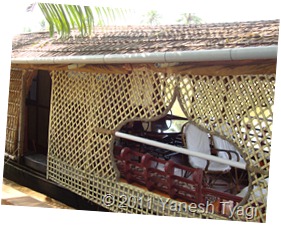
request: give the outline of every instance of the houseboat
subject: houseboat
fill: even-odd
[[[13,38],[7,120],[5,152],[4,177],[44,193],[76,208],[124,213],[257,222],[266,222],[267,194],[270,162],[279,24],[279,20],[217,23],[192,25],[118,26],[96,27],[90,37],[81,37],[74,32],[68,39],[51,38],[48,32],[20,34]]]

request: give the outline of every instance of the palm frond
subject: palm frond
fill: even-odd
[[[128,13],[128,11],[124,9],[117,8],[103,7],[93,7],[93,11],[90,6],[86,6],[82,7],[78,5],[68,5],[45,3],[38,3],[40,9],[49,25],[50,36],[54,35],[55,31],[57,32],[60,38],[65,38],[69,37],[72,29],[78,29],[82,37],[89,36],[92,34],[95,20],[97,21],[97,25],[103,25],[108,23],[113,22],[117,19],[124,19]],[[97,18],[97,20],[94,19]]]

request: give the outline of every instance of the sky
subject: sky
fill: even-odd
[[[125,21],[114,23],[118,25],[126,25],[138,24],[143,20],[143,16],[150,10],[156,10],[161,16],[160,20],[161,24],[175,24],[183,13],[192,13],[201,18],[203,22],[207,23],[218,22],[225,22],[244,21],[257,20],[280,19],[280,13],[274,5],[276,5],[275,1],[241,1],[237,0],[232,2],[230,1],[205,1],[199,0],[195,1],[185,0],[187,1],[177,0],[170,1],[150,0],[135,1],[131,0],[114,0],[92,1],[85,0],[81,1],[74,0],[62,1],[64,0],[50,1],[46,0],[43,2],[52,2],[72,4],[76,4],[102,6],[110,7],[127,8],[132,10],[133,14]],[[29,30],[26,28],[31,28],[31,31],[40,31],[40,26],[39,22],[43,20],[44,18],[37,5],[32,12],[26,12],[25,10],[29,4],[34,1],[30,0],[28,1],[21,1],[17,3],[18,7],[16,8],[17,14],[21,19],[17,21],[14,27],[13,33],[21,33]]]
[[[93,1],[85,0],[81,1],[75,0],[51,0],[53,1],[46,0],[43,2],[49,2],[75,4],[91,5],[95,1],[95,5],[136,9],[137,11],[129,21],[131,23],[137,20],[142,13],[151,10],[156,10],[163,15],[163,23],[171,23],[180,14],[186,12],[194,13],[206,22],[227,22],[257,20],[280,19],[280,7],[277,5],[278,1],[268,0],[258,1],[244,0],[226,1],[208,0],[210,1],[196,0],[172,0],[168,1],[158,0],[92,0]],[[35,0],[8,0],[3,2],[0,16],[1,26],[0,32],[1,36],[0,49],[0,88],[1,92],[0,99],[0,115],[2,116],[0,120],[0,150],[4,152],[5,146],[5,136],[10,68],[10,61],[12,46],[12,36],[22,31],[23,27],[34,26],[40,21],[39,13],[29,14],[25,13],[26,7]],[[46,211],[35,208],[30,211],[25,206],[17,209],[4,206],[0,206],[1,213],[0,224],[6,219],[13,219],[14,224],[36,224],[39,220],[34,215],[42,216],[43,220],[40,219],[40,223],[47,224],[79,224],[94,223],[97,218],[103,220],[107,219],[111,224],[121,222],[124,224],[144,224],[143,216],[139,221],[139,217],[126,215],[126,217],[117,218],[121,215],[109,216],[100,215],[84,212],[74,213],[69,211],[51,210]],[[273,171],[281,171],[278,163],[272,161],[281,157],[277,154],[281,145],[281,138],[275,138],[274,135],[278,134],[281,126],[281,116],[274,116],[272,150],[272,158],[270,176],[281,177]],[[154,218],[147,216],[145,220],[145,224],[177,224],[184,221],[179,218],[160,217]],[[281,96],[280,77],[280,67],[278,62],[277,71],[277,76],[276,95],[274,109],[274,115],[279,115],[281,106],[279,96]],[[275,179],[271,179],[269,185],[270,191],[268,195],[269,199],[275,200],[280,198],[279,190],[280,186]],[[274,204],[268,204],[268,224],[274,224],[279,214],[279,206]],[[199,224],[227,224],[226,222],[218,221],[192,220],[192,225]],[[238,224],[243,225],[244,223],[235,222],[230,224]],[[0,174],[2,174],[2,164],[0,164]],[[0,161],[2,162],[0,153]]]

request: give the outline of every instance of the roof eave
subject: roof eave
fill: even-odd
[[[37,57],[33,58],[29,57],[19,58],[12,58],[12,64],[76,64],[110,64],[133,63],[163,63],[186,62],[194,62],[217,61],[251,60],[270,59],[277,59],[278,45],[272,45],[270,46],[247,47],[241,48],[217,49],[208,50],[188,51],[158,52],[150,53],[117,54],[73,56],[44,57]]]

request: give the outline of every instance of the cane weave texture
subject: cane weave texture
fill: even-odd
[[[252,206],[257,206],[257,214],[256,221],[265,221],[267,185],[266,178],[268,178],[271,143],[273,114],[272,109],[274,101],[275,74],[259,74],[257,75],[218,76],[205,76],[195,75],[181,76],[180,81],[180,93],[179,97],[182,109],[187,117],[192,121],[200,125],[203,129],[207,130],[211,133],[216,134],[222,137],[235,145],[242,155],[246,162],[251,182],[249,184],[255,186],[255,190],[251,191],[249,201],[243,206],[245,211]],[[225,132],[225,125],[227,124],[232,132]],[[243,218],[236,218],[243,220]]]
[[[22,75],[23,71],[21,70],[11,69],[10,80],[9,94],[8,105],[7,119],[6,136],[6,141],[5,152],[11,156],[17,157],[19,153],[18,144],[19,121],[22,93],[22,85],[23,77]]]
[[[7,118],[6,134],[5,153],[9,155],[9,156],[13,158],[17,158],[22,155],[24,139],[24,113],[25,111],[23,103],[26,95],[25,91],[29,86],[31,82],[33,75],[33,70],[25,70],[14,68],[11,69],[10,77],[8,105]]]
[[[116,180],[116,170],[114,170],[111,149],[114,140],[112,135],[119,125],[128,120],[133,119],[141,119],[148,120],[164,114],[171,103],[174,90],[174,80],[161,74],[149,73],[136,73],[119,75],[113,74],[99,74],[59,71],[54,71],[51,73],[52,79],[52,98],[49,151],[49,176],[51,177],[53,173],[57,175],[55,168],[59,162],[68,167],[67,171],[72,172],[71,167],[91,174],[98,174],[110,180]]]
[[[216,215],[202,212],[192,213],[187,210],[177,210],[171,207],[180,202],[175,201],[172,205],[168,204],[164,206],[161,201],[166,202],[166,198],[118,181],[118,172],[115,166],[112,154],[114,139],[114,132],[122,126],[127,120],[153,120],[166,114],[177,97],[187,118],[213,133],[220,135],[234,144],[240,151],[248,165],[249,177],[252,185],[256,187],[251,193],[243,209],[246,210],[253,205],[257,207],[257,216],[252,220],[265,222],[266,198],[263,190],[267,188],[267,183],[263,181],[268,177],[269,163],[271,144],[272,110],[274,94],[275,74],[241,75],[231,76],[179,75],[152,72],[146,69],[139,69],[127,74],[105,74],[62,71],[52,71],[52,99],[49,148],[48,178],[57,182],[78,194],[113,211],[144,214],[169,215],[208,218],[222,218]],[[130,195],[140,200],[153,198],[153,202],[147,207],[119,207]],[[106,194],[114,196],[112,205],[104,204]],[[232,134],[224,134],[222,126],[227,123],[232,131]],[[237,215],[234,220],[247,220],[245,216]],[[123,200],[120,196],[126,196]]]
[[[256,214],[254,218],[249,219],[242,215],[238,214],[230,219],[236,220],[265,222],[267,191],[268,184],[266,180],[269,173],[272,130],[275,81],[275,74],[232,75],[226,76],[211,75],[213,76],[186,74],[173,74],[152,71],[146,68],[138,68],[129,73],[119,74],[113,74],[55,70],[51,72],[52,84],[51,110],[50,115],[48,165],[47,172],[48,178],[60,184],[70,190],[110,210],[117,212],[203,218],[226,219],[229,218],[199,210],[188,210],[186,204],[145,190],[129,184],[119,181],[119,174],[113,158],[113,148],[115,139],[114,132],[119,129],[127,122],[133,120],[151,121],[162,117],[168,112],[177,98],[186,117],[212,134],[218,135],[226,139],[235,145],[242,155],[246,162],[250,183],[248,196],[244,199],[242,206],[243,210],[256,206]],[[22,81],[28,82],[32,77],[32,73],[12,68],[11,74],[6,145],[6,153],[17,156],[18,150],[19,123],[22,104]],[[232,132],[226,133],[224,129],[226,123]],[[109,194],[111,202],[107,203]]]

